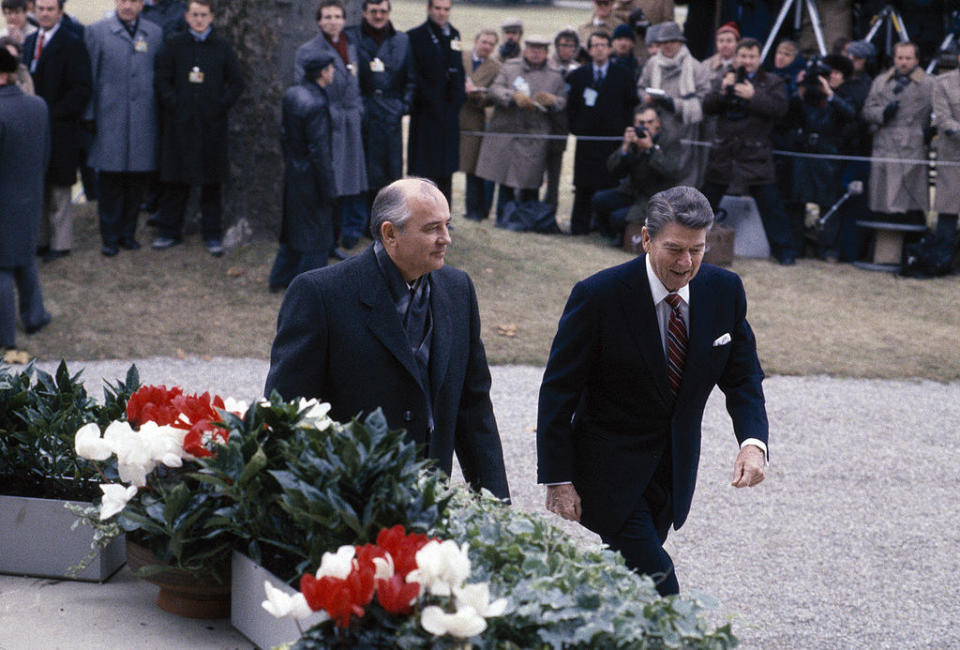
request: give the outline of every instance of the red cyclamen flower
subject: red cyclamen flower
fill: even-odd
[[[348,627],[352,616],[363,617],[364,607],[371,602],[374,591],[374,573],[372,568],[367,569],[356,566],[346,579],[325,576],[317,579],[311,574],[304,574],[301,579],[300,588],[308,604],[314,611],[325,610],[338,627]]]
[[[396,574],[388,579],[377,580],[377,596],[379,604],[388,612],[395,615],[405,615],[411,612],[415,601],[419,594],[420,588],[419,582],[406,582],[404,577]]]
[[[416,559],[416,553],[432,539],[425,535],[417,533],[405,534],[403,526],[398,524],[391,528],[381,530],[377,538],[377,546],[387,551],[393,559],[395,574],[405,578],[409,572],[417,568]]]
[[[135,428],[148,421],[152,421],[161,426],[172,424],[178,418],[180,411],[172,402],[183,393],[180,387],[174,387],[168,390],[164,385],[147,385],[140,388],[130,396],[126,408],[127,421]]]

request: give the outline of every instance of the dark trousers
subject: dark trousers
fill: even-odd
[[[182,238],[185,211],[189,197],[191,185],[184,183],[175,183],[165,182],[162,187],[159,214],[156,220],[159,235],[179,240]],[[202,184],[200,204],[202,236],[204,240],[220,239],[222,226],[221,183]]]
[[[448,206],[452,206],[452,174],[440,177],[427,177],[436,184],[438,188],[444,195],[448,202]]]
[[[25,328],[31,328],[39,325],[49,317],[44,307],[36,260],[32,258],[27,265],[11,268],[0,268],[0,348],[6,347],[11,348],[15,347],[16,329],[16,317],[18,312]],[[19,302],[15,298],[15,290],[19,297]]]
[[[138,216],[148,176],[146,172],[111,172],[99,171],[99,198],[98,207],[101,237],[104,245],[116,245],[120,239],[133,239],[136,229]]]
[[[328,259],[328,251],[298,251],[281,242],[269,278],[269,287],[274,288],[286,288],[297,275],[310,270],[325,267]]]
[[[492,205],[495,183],[469,173],[466,176],[466,192],[465,205],[467,218],[478,221],[488,218],[490,209]]]
[[[602,188],[598,188],[581,186],[576,186],[571,217],[571,235],[585,235],[591,233],[592,209],[592,201],[594,194]]]
[[[366,232],[369,213],[367,207],[365,194],[356,194],[347,196],[342,196],[337,199],[335,205],[335,223],[339,223],[340,229],[340,240],[346,248],[352,248],[356,243]]]
[[[778,197],[777,189],[775,184],[750,185],[747,189],[755,201],[769,242],[772,254],[779,262],[796,257],[801,251],[802,242],[795,239],[789,219]],[[708,181],[704,186],[703,193],[710,203],[715,213],[726,191],[726,186]]]
[[[627,213],[634,202],[633,198],[616,189],[596,191],[592,200],[592,209],[598,220],[607,232],[604,234],[611,235],[622,234],[625,227]]]
[[[80,174],[85,197],[87,202],[97,201],[99,196],[96,170],[87,165],[87,159],[90,147],[93,140],[93,135],[87,129],[80,129],[81,156]]]
[[[622,527],[616,534],[601,536],[603,542],[623,555],[628,567],[639,573],[649,575],[654,582],[658,593],[663,596],[679,593],[679,586],[672,560],[663,548],[672,520],[673,502],[670,490],[671,480],[671,455],[668,450],[663,456],[654,475],[640,500]]]

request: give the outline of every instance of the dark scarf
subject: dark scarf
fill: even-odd
[[[430,275],[426,274],[417,279],[412,290],[406,283],[382,244],[378,241],[374,246],[377,262],[397,310],[397,314],[420,372],[422,385],[425,389],[429,418],[428,427],[433,428],[432,404],[430,400],[431,388],[429,372],[430,352],[433,332],[432,313],[430,304],[431,290]]]
[[[361,24],[361,30],[364,35],[368,36],[375,41],[378,47],[382,45],[385,40],[395,35],[395,29],[390,21],[381,29],[376,29],[365,20],[363,20]]]
[[[338,53],[343,61],[344,65],[348,65],[350,64],[347,39],[343,31],[339,36],[337,42],[333,42],[329,36],[322,32],[327,41],[331,44]]]

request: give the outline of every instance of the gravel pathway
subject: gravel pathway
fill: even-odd
[[[717,621],[730,619],[745,648],[877,648],[960,647],[960,456],[957,425],[960,417],[960,385],[918,381],[891,381],[806,377],[772,377],[765,382],[771,428],[771,461],[766,482],[756,488],[736,491],[729,484],[736,447],[720,393],[715,391],[705,414],[700,476],[691,514],[684,528],[671,534],[667,545],[676,562],[682,590],[703,590],[721,600]],[[541,510],[543,491],[535,482],[536,463],[534,437],[537,391],[543,369],[527,367],[494,367],[492,397],[503,440],[508,473],[516,506]],[[154,358],[136,361],[143,383],[179,384],[190,390],[214,390],[243,400],[260,395],[268,367],[260,360]],[[74,372],[82,366],[91,393],[99,396],[100,378],[122,378],[130,362],[70,363]],[[572,533],[594,542],[597,538],[570,524]]]

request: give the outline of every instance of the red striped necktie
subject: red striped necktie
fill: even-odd
[[[671,312],[668,324],[667,341],[667,371],[670,384],[674,396],[678,395],[688,344],[688,334],[680,311],[681,297],[675,293],[670,293],[663,299],[671,306]]]

